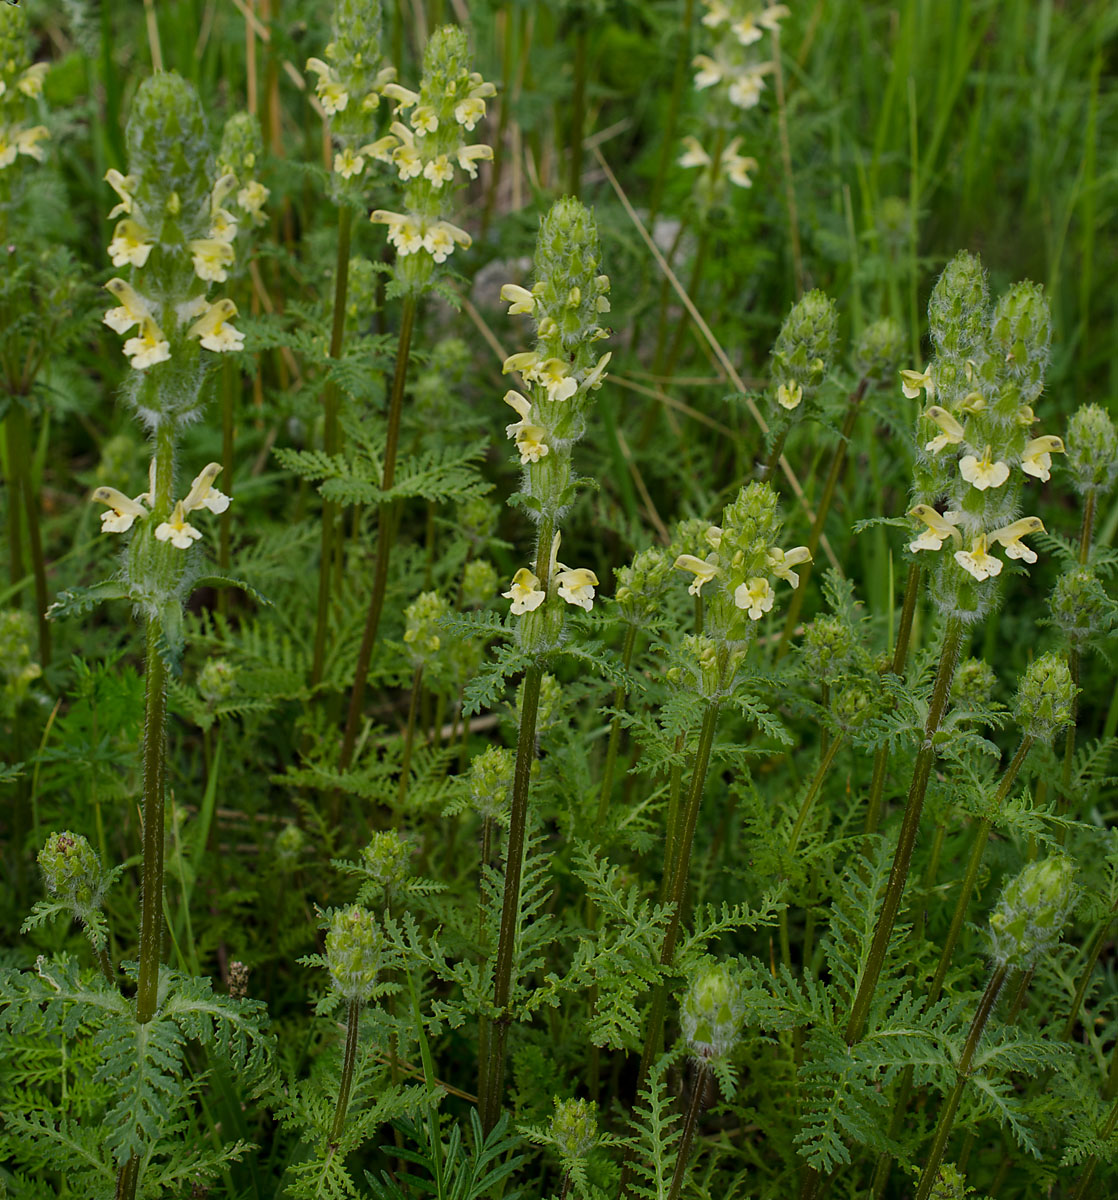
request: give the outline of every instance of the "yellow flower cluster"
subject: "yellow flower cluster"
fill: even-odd
[[[26,35],[26,20],[21,10],[5,11],[0,16],[0,171],[10,167],[23,155],[41,163],[46,155],[41,144],[51,136],[43,124],[34,124],[32,115],[43,92],[44,80],[48,70],[48,63],[27,64],[29,56]]]
[[[712,32],[715,43],[711,54],[699,54],[693,60],[693,66],[697,69],[693,85],[699,90],[716,87],[723,88],[730,104],[739,109],[750,109],[759,103],[765,86],[764,79],[773,69],[772,62],[760,60],[753,48],[762,40],[765,33],[778,31],[781,20],[790,14],[788,8],[781,3],[762,7],[741,0],[703,0],[706,10],[701,23]]]
[[[548,575],[550,587],[567,603],[590,611],[599,581],[595,573],[587,568],[570,568],[556,559],[562,535],[555,533],[551,549],[551,563]],[[540,579],[530,568],[522,567],[515,573],[509,590],[501,594],[511,601],[511,611],[514,616],[534,611],[544,604],[548,593],[542,588]]]
[[[212,486],[213,482],[222,469],[219,463],[210,463],[195,478],[187,495],[176,503],[169,518],[158,525],[154,532],[156,540],[166,542],[179,549],[187,549],[203,535],[186,519],[191,512],[201,509],[206,509],[216,514],[224,512],[230,504],[230,498]],[[130,530],[137,519],[145,519],[149,514],[149,507],[154,505],[156,464],[153,459],[149,471],[149,490],[131,499],[115,488],[105,486],[99,487],[92,493],[91,499],[106,506],[107,511],[101,515],[102,532],[121,533]]]

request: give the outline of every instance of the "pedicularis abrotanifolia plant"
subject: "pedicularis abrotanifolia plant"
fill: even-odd
[[[1117,703],[1099,704],[1113,657],[1117,432],[1106,402],[1068,403],[1078,354],[1060,353],[1068,301],[961,252],[925,283],[936,254],[913,227],[908,262],[859,211],[916,214],[930,198],[855,197],[842,213],[858,265],[846,274],[797,228],[803,130],[820,71],[788,52],[804,21],[796,6],[712,0],[640,13],[663,37],[595,44],[597,23],[622,38],[609,6],[577,0],[548,15],[501,4],[460,28],[465,7],[336,0],[331,11],[246,7],[244,78],[233,8],[187,39],[188,6],[139,6],[153,73],[134,88],[97,76],[106,256],[78,252],[83,207],[74,199],[72,250],[34,224],[82,173],[87,113],[74,98],[75,56],[57,77],[33,59],[72,42],[99,72],[79,6],[67,5],[34,56],[23,8],[0,5],[0,189],[8,589],[0,600],[0,783],[15,799],[0,821],[14,870],[1,910],[23,928],[0,965],[0,1192],[15,1197],[291,1196],[297,1200],[684,1200],[688,1197],[1075,1198],[1109,1194],[1118,1170],[1118,1020],[1111,966],[1118,855],[1110,825]],[[632,57],[642,73],[669,41],[675,60],[662,145],[644,149],[645,110],[606,126]],[[665,276],[659,301],[633,267],[646,231]],[[207,90],[164,69],[189,45]],[[864,188],[911,148],[879,145]],[[654,180],[645,207],[623,196],[634,170]],[[826,4],[810,27],[830,52],[837,44]],[[920,287],[928,293],[927,358],[915,327]],[[636,165],[622,171],[614,147],[632,138]],[[104,13],[106,35],[134,18]]]

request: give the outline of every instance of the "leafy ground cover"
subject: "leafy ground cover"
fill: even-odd
[[[1114,660],[1116,484],[1117,12],[1098,2],[564,0],[560,3],[193,0],[127,5],[0,5],[0,363],[6,580],[1,601],[0,1180],[10,1196],[440,1197],[1076,1197],[1110,1194],[1118,1148]]]

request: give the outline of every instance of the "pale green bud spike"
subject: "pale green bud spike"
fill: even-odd
[[[555,1110],[550,1123],[549,1134],[564,1162],[583,1161],[598,1142],[597,1121],[597,1105],[586,1099],[554,1099]]]
[[[992,667],[983,660],[971,657],[963,660],[957,665],[951,688],[950,697],[952,705],[957,708],[974,709],[983,707],[989,703],[997,684],[997,679]]]
[[[442,641],[441,623],[450,612],[448,602],[434,592],[424,592],[405,609],[405,628],[403,639],[409,650],[412,660],[417,664],[427,662],[439,651]]]
[[[1061,854],[1033,862],[1007,883],[995,911],[990,918],[991,953],[996,963],[1024,970],[1030,969],[1057,946],[1075,900],[1074,864]]]
[[[929,331],[936,354],[958,369],[967,359],[980,361],[986,357],[986,349],[989,297],[986,276],[979,257],[967,251],[960,251],[945,268],[932,291],[928,307]],[[942,383],[937,370],[936,383]]]
[[[1082,493],[1107,493],[1113,488],[1118,475],[1118,431],[1107,412],[1097,404],[1080,406],[1070,419],[1065,442],[1068,463],[1076,488]]]
[[[736,499],[723,510],[720,542],[718,549],[720,563],[725,563],[732,572],[732,578],[754,576],[768,573],[766,558],[768,549],[777,543],[781,525],[778,513],[778,495],[768,483],[752,482],[741,489]]]
[[[277,860],[286,868],[293,867],[302,853],[307,843],[306,833],[298,826],[293,824],[287,824],[275,838],[274,849]]]
[[[0,77],[10,90],[15,82],[31,62],[30,43],[26,13],[21,7],[6,5],[0,8]],[[4,96],[9,96],[6,89]]]
[[[199,674],[197,685],[199,692],[203,698],[211,706],[229,698],[233,693],[238,668],[224,659],[208,659]]]
[[[682,1032],[692,1054],[703,1060],[721,1058],[728,1054],[738,1042],[745,1011],[742,987],[725,964],[715,964],[701,968],[692,976],[680,1010]]]
[[[1052,619],[1074,646],[1079,647],[1090,638],[1109,633],[1115,622],[1115,606],[1095,574],[1090,569],[1080,568],[1066,573],[1057,582],[1051,597]]]
[[[378,831],[373,834],[369,842],[360,853],[361,867],[371,880],[387,891],[396,889],[406,881],[411,872],[412,847],[408,841],[395,831]]]
[[[1028,280],[1015,283],[999,300],[994,313],[991,328],[991,348],[996,358],[999,372],[1016,386],[1021,404],[1030,404],[1040,395],[1048,359],[1051,334],[1051,319],[1048,303],[1042,287]]]
[[[511,750],[490,746],[471,761],[468,783],[471,806],[482,817],[492,819],[504,813],[509,808],[515,763]]]
[[[877,698],[872,690],[864,684],[853,684],[844,688],[834,696],[831,707],[832,714],[839,727],[845,731],[850,732],[857,730],[876,712]]]
[[[844,672],[850,662],[853,649],[853,637],[849,628],[844,622],[835,617],[819,616],[806,626],[801,645],[801,659],[808,677],[814,681],[831,681]]]
[[[67,831],[52,833],[37,857],[47,891],[71,907],[75,916],[84,922],[92,912],[100,908],[104,889],[104,879],[98,856],[85,836]]]
[[[853,365],[857,374],[868,379],[875,384],[893,385],[905,352],[905,338],[899,323],[892,318],[882,318],[872,323],[864,329],[859,339],[853,355]]]
[[[1074,686],[1067,662],[1061,655],[1050,652],[1039,657],[1030,664],[1019,686],[1015,704],[1015,716],[1022,733],[1040,742],[1049,742],[1057,731],[1073,721],[1075,697],[1078,689]]]
[[[458,25],[445,25],[438,28],[432,33],[425,49],[423,63],[423,81],[421,85],[421,100],[441,99],[452,86],[455,91],[460,88],[463,80],[468,75],[470,62],[468,42],[464,31]]]
[[[481,608],[497,595],[499,578],[495,567],[486,560],[474,559],[464,566],[462,576],[462,605],[466,608]]]
[[[333,21],[333,38],[328,55],[351,94],[360,99],[371,89],[380,65],[380,49],[382,33],[382,8],[380,0],[336,0]]]
[[[334,912],[325,941],[325,958],[334,991],[343,999],[362,1002],[368,999],[374,989],[383,951],[383,939],[374,915],[366,909],[357,905]]]
[[[638,553],[631,565],[619,567],[615,572],[617,583],[615,598],[627,620],[634,622],[653,613],[658,606],[659,597],[666,587],[671,576],[674,557],[660,547],[652,547]]]
[[[772,350],[772,374],[777,383],[791,383],[806,389],[815,387],[820,383],[833,357],[837,342],[838,313],[834,302],[820,290],[812,290],[794,304],[784,322]]]
[[[218,159],[218,175],[231,173],[237,176],[239,182],[244,183],[258,174],[263,154],[263,140],[259,120],[253,113],[241,112],[232,115],[225,124]]]
[[[601,332],[599,299],[608,291],[608,282],[600,273],[601,254],[597,226],[593,214],[577,199],[565,197],[555,202],[541,222],[535,257],[534,313],[540,333],[539,353],[544,357],[566,357],[574,350],[583,350],[599,338]]]

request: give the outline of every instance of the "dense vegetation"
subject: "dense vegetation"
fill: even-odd
[[[1118,11],[1106,0],[799,0],[789,6],[739,0],[448,0],[144,0],[0,5],[0,389],[6,576],[0,607],[0,921],[0,1192],[13,1197],[738,1198],[1107,1196],[1118,1181],[1118,1049],[1115,616],[1118,336]]]

